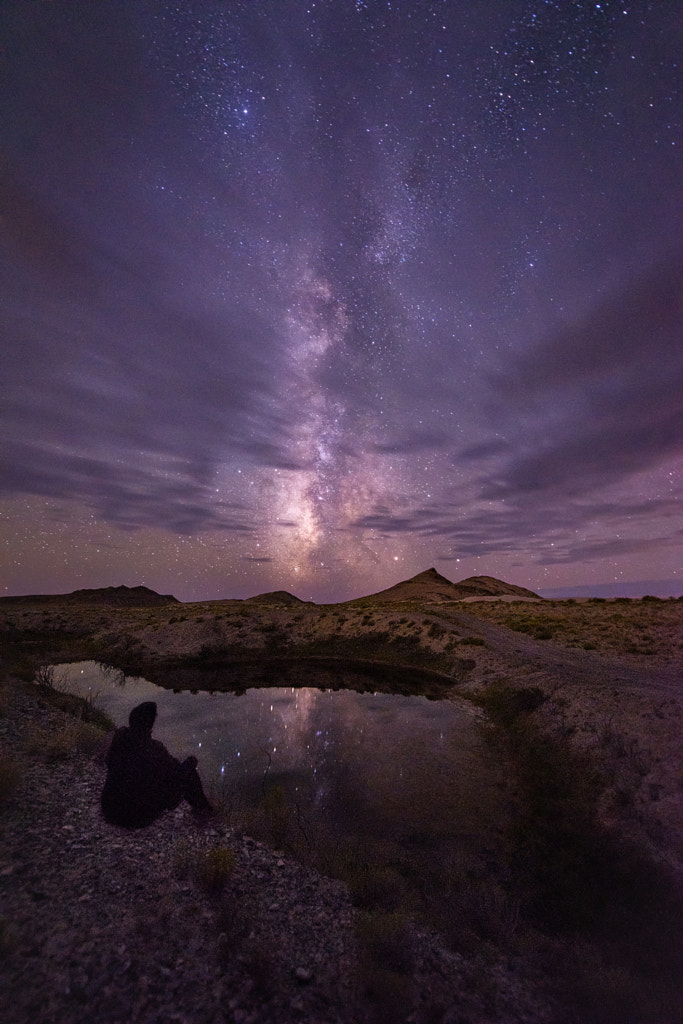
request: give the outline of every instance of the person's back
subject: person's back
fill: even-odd
[[[182,763],[170,755],[162,743],[152,739],[152,730],[156,716],[156,703],[144,702],[132,710],[129,717],[129,726],[118,729],[113,738],[107,757],[108,772],[101,798],[101,805],[105,817],[110,823],[129,828],[139,828],[148,826],[166,810],[176,807],[183,798],[187,799],[196,814],[211,813],[211,807],[205,796],[196,768],[196,758],[191,757]]]

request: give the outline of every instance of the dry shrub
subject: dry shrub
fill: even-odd
[[[381,907],[385,909],[393,909],[399,903],[403,888],[403,882],[398,872],[393,867],[374,861],[370,857],[367,862],[358,862],[348,867],[344,875],[353,901],[355,906],[367,909],[375,909]]]
[[[264,816],[269,842],[279,849],[284,846],[289,832],[293,809],[288,802],[286,794],[282,786],[276,785],[268,789],[260,803],[259,809]]]
[[[409,921],[401,912],[360,912],[356,917],[356,931],[360,946],[359,973],[359,998],[372,1024],[401,1024],[410,1017],[414,1001],[414,988],[412,980],[415,954]]]
[[[93,756],[103,743],[103,734],[98,728],[87,723],[76,721],[55,729],[47,729],[35,726],[29,733],[26,740],[26,750],[28,754],[40,756],[49,762],[62,761],[81,755]]]
[[[211,892],[219,892],[222,888],[235,867],[235,854],[231,849],[223,847],[217,847],[208,851],[201,860],[198,867],[198,876],[201,883]]]
[[[68,690],[68,669],[50,664],[42,664],[35,670],[34,681],[39,688],[47,693],[54,692],[62,693]]]
[[[383,968],[378,965],[366,965],[361,970],[360,980],[361,988],[359,995],[365,1017],[371,1024],[406,1024],[411,1017],[414,1001],[414,987],[410,978],[403,974]]]
[[[413,966],[414,956],[413,941],[409,921],[403,912],[371,912],[359,911],[356,917],[356,931],[361,947],[375,963],[394,972],[401,973],[411,973]]]

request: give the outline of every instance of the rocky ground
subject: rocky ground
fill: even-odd
[[[382,934],[359,933],[357,915],[344,884],[320,875],[217,820],[199,827],[186,807],[171,812],[148,829],[132,832],[107,825],[99,812],[99,798],[105,770],[88,732],[80,745],[91,751],[35,750],[30,737],[71,733],[73,719],[33,693],[7,683],[3,695],[0,735],[3,755],[17,770],[16,789],[6,794],[0,822],[0,999],[6,1024],[35,1020],[45,1024],[218,1024],[224,1022],[270,1024],[357,1024],[374,1021],[482,1024],[486,1021],[550,1024],[556,1018],[548,995],[535,990],[529,975],[494,957],[466,959],[447,949],[435,934],[400,919]],[[217,850],[229,857],[213,883],[205,864]]]
[[[132,832],[107,825],[98,809],[105,769],[92,758],[80,753],[51,763],[37,756],[22,758],[22,741],[27,728],[60,729],[69,724],[62,714],[14,691],[2,719],[3,745],[16,752],[22,778],[2,817],[1,865],[3,941],[3,1020],[19,1024],[32,1019],[46,1022],[223,1021],[344,1020],[338,1009],[350,1000],[349,985],[355,953],[352,907],[342,884],[320,877],[217,822],[199,827],[185,808],[172,812],[148,829]],[[202,881],[202,866],[209,852],[231,850],[223,879]]]

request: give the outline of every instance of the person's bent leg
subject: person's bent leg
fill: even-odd
[[[205,815],[213,813],[213,808],[205,795],[201,780],[196,768],[196,758],[190,757],[182,765],[183,772],[182,777],[182,796],[187,800],[195,814]]]

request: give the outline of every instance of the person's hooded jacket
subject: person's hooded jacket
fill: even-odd
[[[164,810],[177,805],[181,797],[182,768],[180,762],[170,755],[162,743],[152,739],[152,730],[157,714],[156,703],[149,701],[136,706],[130,713],[128,726],[116,730],[106,759],[108,771],[101,799],[102,811],[109,822],[129,828],[140,828],[151,824]]]

